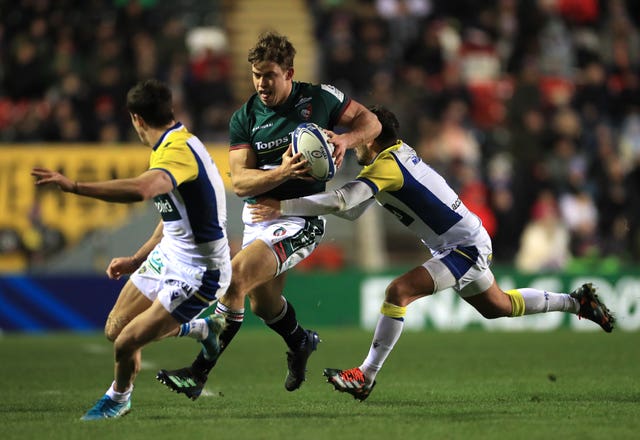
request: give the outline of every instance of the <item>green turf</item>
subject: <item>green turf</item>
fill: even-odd
[[[131,414],[119,420],[80,422],[79,417],[102,395],[112,380],[112,347],[99,335],[60,334],[37,336],[0,335],[0,437],[4,439],[206,439],[361,439],[564,439],[636,439],[640,428],[640,357],[637,334],[616,332],[608,335],[601,332],[491,333],[476,331],[461,333],[405,333],[378,378],[378,385],[367,402],[359,403],[348,395],[334,392],[321,375],[322,367],[348,368],[359,364],[369,347],[370,333],[362,330],[321,329],[322,345],[310,360],[308,380],[299,391],[287,393],[283,386],[286,367],[284,343],[266,329],[243,329],[220,362],[206,389],[207,393],[194,403],[168,390],[154,379],[157,367],[178,367],[190,360],[198,348],[194,341],[173,339],[153,344],[144,351],[144,366],[137,379]]]

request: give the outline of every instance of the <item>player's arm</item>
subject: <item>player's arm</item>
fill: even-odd
[[[269,199],[259,200],[257,204],[250,205],[252,212],[252,221],[259,222],[273,219],[283,215],[314,216],[331,213],[349,219],[355,219],[369,207],[373,200],[374,190],[364,182],[358,181],[352,181],[335,190],[318,193],[304,197],[280,201]]]
[[[161,240],[163,236],[163,224],[160,220],[151,237],[138,249],[133,256],[123,257],[119,257],[112,259],[106,270],[108,277],[112,279],[119,279],[122,275],[131,274],[145,261],[149,254]]]
[[[58,172],[40,168],[34,168],[30,174],[36,178],[36,185],[55,184],[63,191],[110,202],[131,203],[150,199],[158,195],[170,192],[174,187],[173,181],[167,172],[157,169],[149,170],[137,177],[94,182],[80,182],[72,180]]]
[[[381,124],[376,116],[364,106],[352,99],[338,121],[339,126],[349,127],[350,131],[340,134],[327,130],[330,142],[334,145],[334,157],[338,168],[341,164],[346,150],[375,139],[381,133]]]
[[[249,148],[231,150],[229,154],[229,160],[232,186],[235,193],[240,197],[250,197],[262,194],[278,186],[289,179],[305,178],[309,170],[308,162],[302,158],[302,153],[293,154],[291,146],[289,147],[282,157],[282,163],[276,168],[265,170],[257,168],[257,160],[254,151]]]

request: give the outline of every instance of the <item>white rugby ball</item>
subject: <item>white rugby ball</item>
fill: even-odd
[[[294,154],[301,153],[308,162],[311,168],[309,174],[315,179],[319,181],[327,181],[334,177],[335,171],[335,164],[332,155],[334,148],[321,128],[317,125],[313,123],[302,123],[294,130],[292,142]]]

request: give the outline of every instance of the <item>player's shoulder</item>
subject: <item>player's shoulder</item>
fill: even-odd
[[[386,161],[390,160],[394,161],[398,154],[406,154],[407,150],[403,149],[406,144],[404,144],[400,140],[392,146],[390,146],[379,153],[374,160],[373,163],[381,161]]]
[[[179,148],[186,145],[189,140],[195,137],[185,126],[178,122],[175,126],[168,130],[159,142],[157,149],[165,149],[169,148],[174,149]]]
[[[335,99],[340,102],[344,102],[349,99],[346,94],[336,87],[330,84],[322,83],[316,83],[318,84],[303,82],[297,82],[295,83],[298,93],[306,95],[317,95],[322,97],[326,99],[328,98]]]

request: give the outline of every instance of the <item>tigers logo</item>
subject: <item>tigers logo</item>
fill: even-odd
[[[299,110],[299,113],[302,119],[306,121],[309,120],[312,114],[312,108],[310,104],[304,107]]]
[[[280,227],[274,231],[273,234],[274,236],[278,237],[282,236],[286,234],[286,229],[282,227]]]

